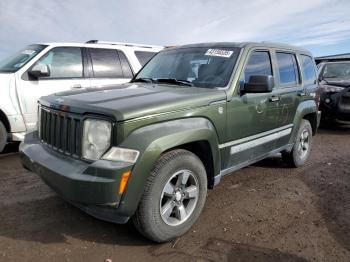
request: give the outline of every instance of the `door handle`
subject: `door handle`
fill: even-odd
[[[306,96],[308,94],[305,92],[300,92],[299,91],[298,96],[303,97],[301,96]]]
[[[79,84],[75,84],[77,85],[73,85],[72,88],[73,89],[79,89],[83,87]]]
[[[280,97],[278,96],[273,96],[269,98],[269,101],[272,102],[276,102],[280,100]]]

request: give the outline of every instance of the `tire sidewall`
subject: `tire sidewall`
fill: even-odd
[[[308,159],[310,155],[312,146],[312,128],[310,122],[306,120],[302,120],[301,124],[298,131],[295,143],[293,150],[293,155],[294,161],[296,166],[301,166],[305,164],[305,163]],[[305,130],[307,130],[309,134],[309,148],[307,153],[303,158],[299,155],[298,150],[298,149],[300,142],[299,140],[301,135]]]
[[[149,226],[149,230],[153,235],[157,235],[160,242],[167,241],[183,234],[188,231],[198,218],[204,206],[207,192],[207,181],[205,168],[199,158],[189,152],[178,155],[171,159],[157,171],[157,175],[152,183],[145,205],[146,215],[144,218]],[[160,201],[162,192],[165,185],[175,172],[185,169],[191,171],[193,175],[197,178],[199,194],[195,209],[187,220],[181,224],[176,226],[171,226],[166,224],[161,217],[160,208]]]
[[[7,141],[7,131],[3,123],[0,120],[0,153],[2,152],[6,145]]]

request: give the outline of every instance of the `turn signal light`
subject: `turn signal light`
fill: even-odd
[[[127,183],[129,178],[131,174],[131,171],[126,171],[128,172],[124,172],[122,175],[122,176],[119,187],[119,194],[123,194],[126,188]]]

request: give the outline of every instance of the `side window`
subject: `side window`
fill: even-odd
[[[52,49],[36,62],[36,64],[45,64],[49,66],[50,72],[50,76],[43,79],[58,78],[83,78],[83,65],[81,48],[75,47],[58,47]]]
[[[244,72],[244,79],[246,83],[249,82],[250,76],[255,75],[272,75],[272,69],[270,56],[268,51],[254,51],[250,56]]]
[[[279,72],[280,80],[280,84],[283,85],[297,85],[299,82],[299,76],[297,64],[296,59],[294,54],[278,52],[276,54],[277,60],[277,64]]]
[[[138,51],[134,51],[135,55],[139,61],[141,65],[142,66],[146,64],[156,53],[154,52]]]
[[[126,56],[123,52],[118,50],[118,52],[121,64],[123,74],[124,78],[131,78],[133,77],[133,73],[130,65],[128,60]]]
[[[89,50],[92,62],[93,72],[94,78],[123,78],[123,74],[117,50],[113,49],[90,48]]]
[[[311,57],[304,55],[300,55],[301,62],[301,66],[303,78],[306,84],[307,83],[316,83],[316,74],[313,60]]]

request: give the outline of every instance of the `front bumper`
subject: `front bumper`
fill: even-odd
[[[344,121],[350,121],[350,88],[347,88],[342,91],[338,92],[325,92],[321,94],[321,99],[320,110],[322,111],[323,115],[324,118],[333,119]]]
[[[118,223],[127,223],[129,216],[119,212],[123,197],[118,192],[120,182],[123,173],[132,170],[133,164],[122,162],[113,162],[104,160],[100,160],[90,163],[75,159],[55,151],[44,145],[40,141],[37,137],[37,133],[34,132],[26,135],[24,142],[20,146],[21,159],[23,166],[39,175],[45,183],[51,187],[57,194],[69,202],[91,215],[100,219]]]

